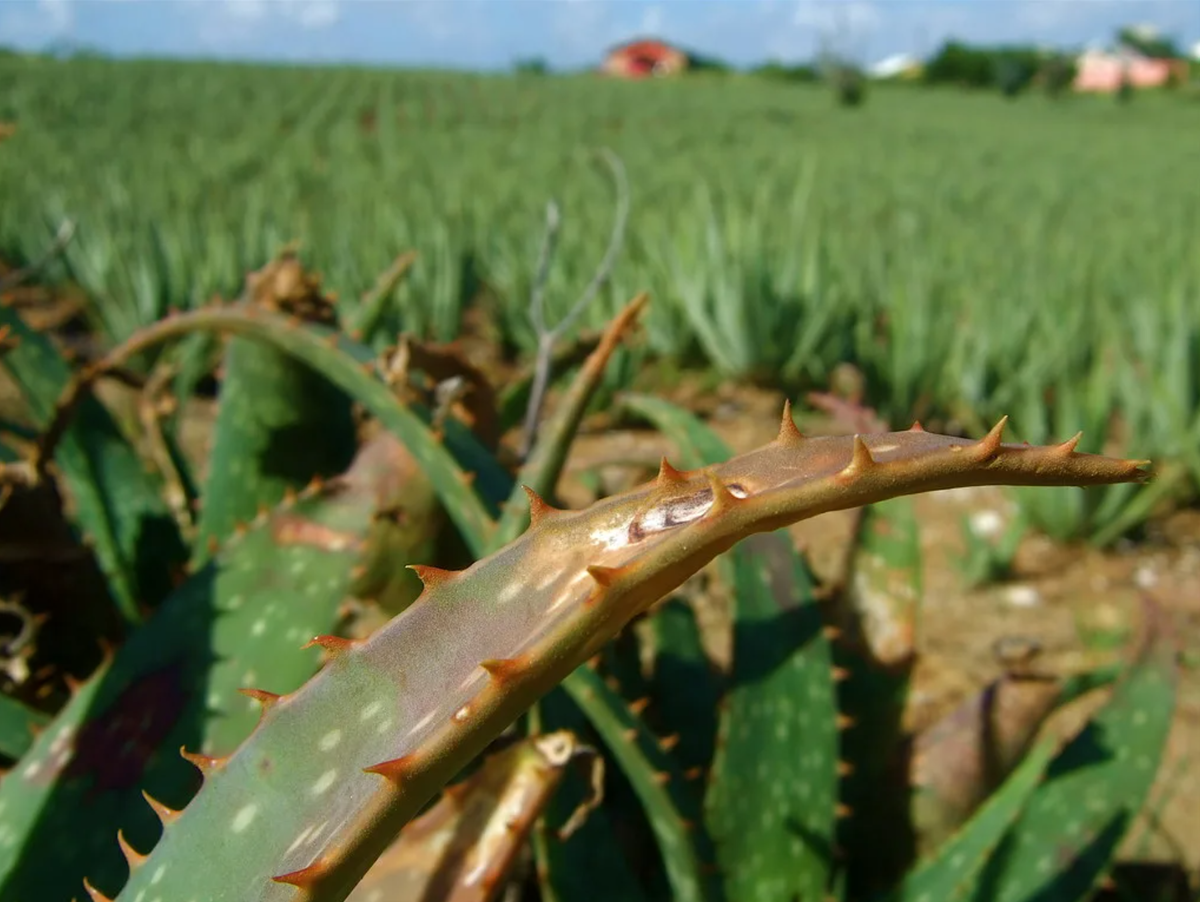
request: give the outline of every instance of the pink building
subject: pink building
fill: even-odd
[[[1127,77],[1134,88],[1162,87],[1168,83],[1174,73],[1177,81],[1186,80],[1188,63],[1184,60],[1150,58],[1128,53],[1111,53],[1100,51],[1088,51],[1077,59],[1077,71],[1073,86],[1074,91],[1111,93],[1118,90],[1123,79]]]

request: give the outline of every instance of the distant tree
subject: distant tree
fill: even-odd
[[[519,75],[532,76],[544,76],[548,74],[550,70],[547,61],[541,57],[530,57],[516,60],[514,64],[514,72]]]
[[[771,61],[751,69],[751,74],[775,80],[809,83],[820,81],[820,74],[816,66],[805,64],[788,65],[778,61]]]
[[[1054,54],[1043,63],[1039,76],[1046,94],[1052,98],[1057,98],[1063,95],[1074,81],[1078,68],[1074,58],[1064,54]]]
[[[961,42],[951,39],[946,42],[926,65],[924,71],[924,82],[931,84],[954,84],[971,87],[986,87],[992,84],[994,76],[994,66],[992,56],[986,51],[971,47]]]
[[[1116,92],[1116,100],[1121,104],[1127,104],[1133,100],[1135,94],[1135,90],[1131,79],[1127,71],[1124,71],[1118,88]]]
[[[688,72],[728,73],[733,71],[732,67],[724,61],[713,56],[688,51]]]
[[[1143,56],[1158,59],[1176,59],[1184,57],[1174,40],[1151,29],[1135,27],[1124,27],[1117,30],[1116,38],[1117,43],[1137,52]]]
[[[994,82],[1004,96],[1011,99],[1017,97],[1030,83],[1035,73],[1035,69],[1025,61],[1012,56],[996,58],[994,65]]]

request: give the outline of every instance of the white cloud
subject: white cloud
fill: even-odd
[[[340,14],[338,3],[333,0],[309,0],[297,5],[296,19],[302,27],[315,30],[327,27],[338,21]]]
[[[639,28],[642,33],[649,35],[654,35],[664,31],[666,17],[664,11],[661,6],[656,5],[652,5],[645,8],[642,15]]]
[[[70,37],[74,30],[75,18],[72,0],[37,0],[30,4],[0,3],[0,42],[16,46],[35,47]]]
[[[815,28],[823,31],[836,32],[872,30],[880,25],[884,16],[878,4],[861,0],[798,0],[794,8],[792,19],[793,25]]]
[[[74,23],[74,12],[71,5],[71,0],[38,0],[37,9],[45,18],[51,30],[57,33],[65,33],[70,31]]]

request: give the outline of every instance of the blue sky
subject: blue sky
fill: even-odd
[[[930,53],[947,35],[980,42],[1029,42],[1074,46],[1108,39],[1119,24],[1152,23],[1190,46],[1200,40],[1200,3],[1195,0],[0,0],[0,44],[34,50],[64,40],[118,54],[311,61],[348,61],[501,69],[517,58],[540,56],[557,68],[594,64],[605,47],[634,35],[651,32],[742,66],[769,58],[798,60],[810,58],[825,35],[839,48],[866,63],[896,52]]]

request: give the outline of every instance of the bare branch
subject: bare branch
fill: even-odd
[[[546,214],[546,227],[539,255],[530,297],[530,317],[535,330],[539,337],[547,331],[544,318],[544,291],[561,224],[561,214],[556,202],[552,200],[547,203]]]
[[[610,277],[624,240],[630,206],[628,181],[624,166],[619,157],[608,148],[602,148],[599,152],[611,171],[616,192],[616,216],[606,251],[592,278],[578,299],[561,321],[552,329],[547,329],[544,318],[543,299],[545,285],[561,221],[557,205],[552,200],[547,207],[547,228],[540,252],[530,301],[530,317],[538,339],[533,382],[524,423],[524,437],[520,456],[522,460],[527,459],[536,440],[538,423],[549,382],[554,346],[593,300]]]

